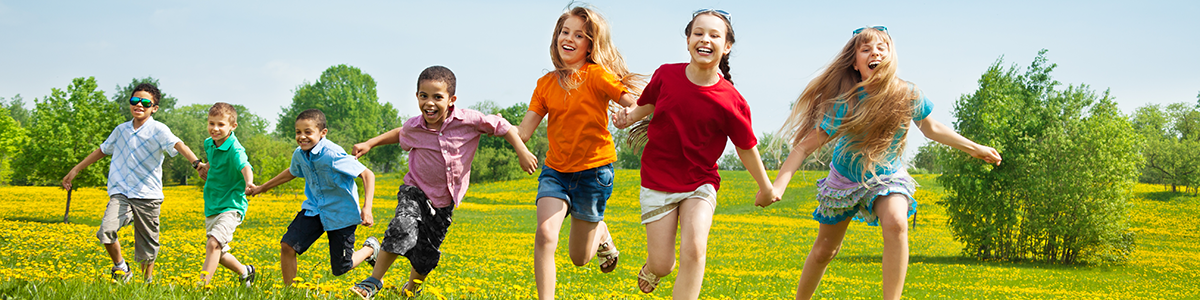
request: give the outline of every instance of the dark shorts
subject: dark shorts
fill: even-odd
[[[324,233],[328,234],[331,270],[333,276],[340,276],[353,268],[352,256],[354,252],[355,234],[356,225],[351,226],[331,231],[324,231],[319,216],[305,216],[303,211],[300,211],[288,227],[280,242],[290,245],[297,254],[302,254]]]
[[[384,238],[381,244],[382,250],[408,258],[414,270],[420,274],[426,275],[438,265],[441,256],[440,247],[445,238],[452,220],[454,205],[443,208],[434,208],[424,192],[415,186],[407,185],[402,185],[399,189],[397,196],[397,206],[395,210],[395,215],[386,229]]]
[[[606,204],[613,190],[614,173],[612,163],[595,168],[571,173],[559,172],[543,165],[539,179],[538,193],[536,199],[547,197],[562,199],[569,204],[568,214],[578,219],[589,222],[599,222],[603,220]]]

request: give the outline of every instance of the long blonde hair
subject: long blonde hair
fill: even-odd
[[[781,129],[782,136],[793,145],[797,145],[820,124],[821,120],[836,113],[833,109],[837,104],[847,104],[847,110],[836,131],[826,142],[843,137],[850,138],[853,155],[861,158],[863,170],[872,173],[880,164],[889,163],[889,153],[901,151],[906,144],[907,130],[911,122],[914,109],[914,101],[919,98],[919,91],[909,83],[896,77],[898,60],[893,42],[888,33],[872,28],[866,28],[848,41],[838,56],[825,69],[820,75],[809,83],[794,105],[788,118]],[[881,39],[888,47],[890,54],[874,70],[872,76],[864,80],[854,66],[857,50],[861,45]],[[902,130],[906,131],[896,146],[891,146],[898,132]]]
[[[582,79],[572,75],[578,70],[572,69],[565,64],[558,51],[557,37],[566,20],[571,16],[577,16],[584,20],[585,33],[590,43],[591,52],[587,55],[587,62],[599,65],[618,79],[631,94],[640,95],[642,90],[646,83],[645,75],[630,72],[622,56],[612,41],[608,24],[602,15],[588,5],[580,5],[571,7],[558,18],[549,47],[552,62],[556,69],[552,72],[557,75],[560,85],[568,91],[578,87],[582,83]],[[611,99],[615,101],[620,99]]]

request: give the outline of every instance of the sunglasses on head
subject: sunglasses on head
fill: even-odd
[[[694,18],[700,14],[708,12],[713,12],[722,16],[727,20],[731,20],[731,14],[728,12],[723,10],[711,9],[698,9],[700,10],[696,10],[693,14],[693,18]]]
[[[852,35],[856,35],[869,28],[878,30],[883,32],[886,34],[888,33],[887,28],[887,27],[880,25],[876,25],[874,26],[869,26],[863,27],[856,29],[852,32]]]
[[[147,108],[151,107],[155,105],[153,101],[149,99],[142,98],[136,97],[131,97],[129,101],[131,106],[138,105],[139,103],[143,105],[142,106]]]

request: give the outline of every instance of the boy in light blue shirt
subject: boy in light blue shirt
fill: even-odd
[[[132,120],[118,125],[101,145],[73,168],[62,180],[62,186],[69,191],[72,187],[72,181],[83,169],[106,156],[112,156],[108,176],[108,193],[110,197],[100,224],[97,235],[114,264],[110,272],[113,280],[124,283],[132,277],[132,272],[123,257],[117,232],[121,227],[132,224],[134,228],[135,258],[141,265],[145,281],[150,282],[153,277],[153,266],[159,250],[159,215],[164,196],[162,190],[162,163],[165,155],[174,156],[182,153],[195,169],[200,161],[190,149],[163,124],[153,119],[152,114],[157,111],[162,92],[154,85],[144,83],[137,86],[129,100]]]
[[[320,110],[310,109],[298,114],[295,125],[295,138],[299,147],[294,151],[290,168],[260,186],[252,188],[250,195],[259,194],[298,177],[305,178],[305,194],[307,199],[302,203],[302,208],[291,223],[281,241],[281,269],[284,285],[291,285],[297,271],[297,255],[303,253],[324,233],[328,234],[331,268],[333,276],[340,276],[365,261],[373,265],[380,246],[376,237],[367,237],[363,248],[353,251],[356,225],[372,226],[374,222],[371,210],[374,188],[374,174],[340,147],[325,138],[328,133],[325,116]],[[362,177],[364,185],[364,202],[360,211],[355,177]]]

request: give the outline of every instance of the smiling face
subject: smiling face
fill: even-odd
[[[448,116],[450,112],[449,108],[455,103],[456,97],[450,93],[447,83],[435,80],[423,80],[418,83],[418,90],[416,94],[418,105],[427,128],[436,130],[440,128]]]
[[[139,122],[145,121],[147,119],[155,112],[157,111],[158,107],[157,105],[153,105],[150,107],[145,107],[139,102],[138,104],[130,106],[130,111],[134,121]],[[145,99],[153,99],[153,95],[146,91],[138,91],[134,92],[132,96]],[[157,102],[158,98],[153,100]]]
[[[212,115],[208,116],[208,132],[216,145],[221,145],[229,136],[233,130],[237,128],[237,123],[233,121],[231,116],[227,114],[219,114],[215,116]]]
[[[298,145],[302,150],[309,151],[322,139],[326,136],[328,130],[319,128],[316,120],[310,119],[298,119],[295,123],[295,138]]]
[[[688,50],[691,56],[691,63],[703,66],[714,66],[718,64],[723,56],[728,55],[731,50],[731,44],[727,41],[726,37],[728,30],[726,23],[719,17],[707,14],[702,14],[695,17],[687,39]]]
[[[858,45],[857,51],[855,56],[854,69],[860,72],[863,80],[865,80],[875,73],[875,69],[885,60],[889,58],[891,53],[891,47],[887,42],[879,38],[874,38]]]
[[[570,15],[564,22],[558,33],[557,38],[558,53],[565,65],[573,69],[578,69],[584,65],[591,50],[591,42],[586,31],[586,23],[583,18],[575,15]]]

